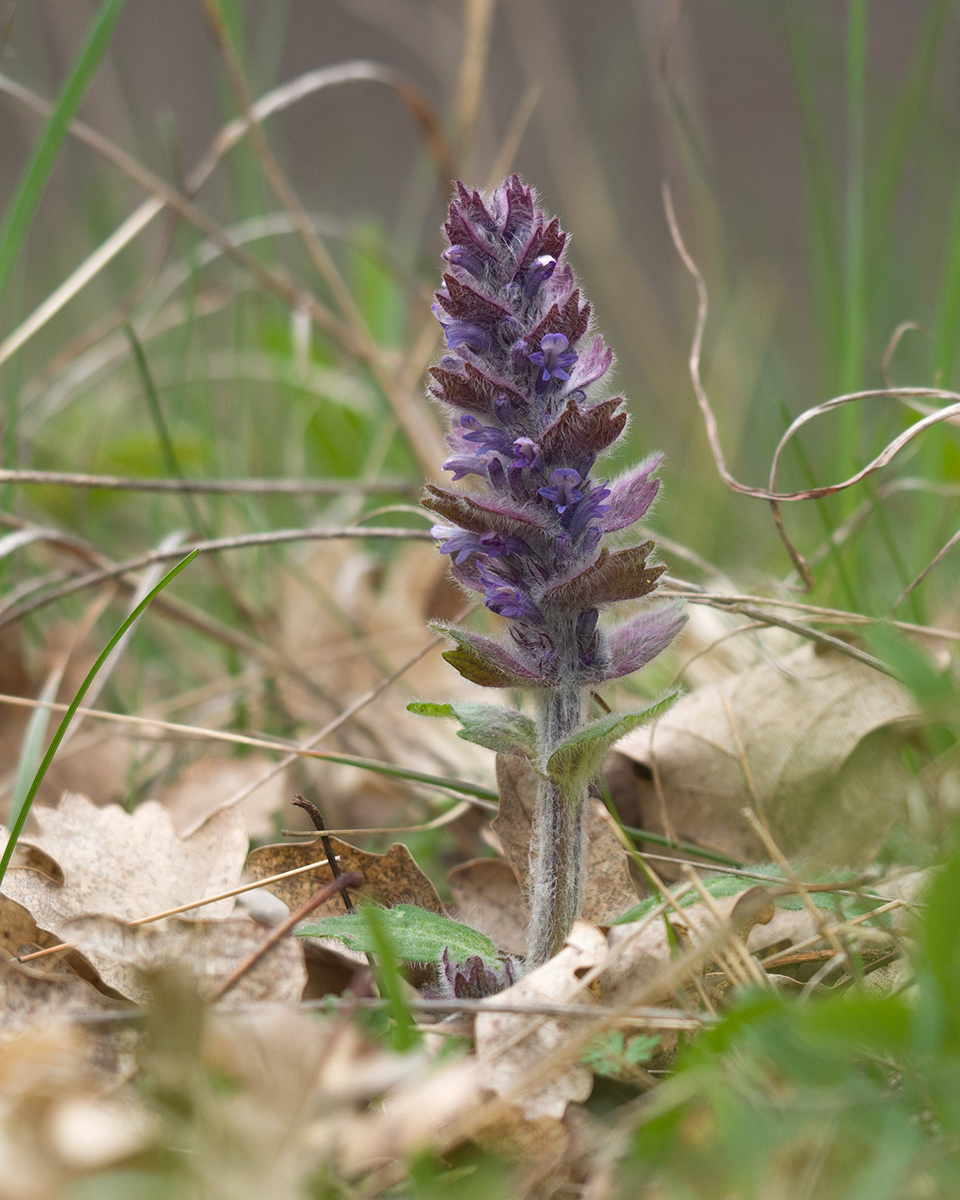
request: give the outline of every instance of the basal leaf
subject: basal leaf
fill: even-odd
[[[492,963],[499,962],[497,950],[492,941],[472,928],[435,913],[410,905],[400,904],[393,908],[378,909],[377,914],[384,933],[395,953],[405,961],[439,963],[446,948],[452,961],[461,962],[475,956]],[[302,924],[296,930],[298,936],[339,938],[356,951],[376,953],[378,948],[364,913],[360,911]]]
[[[657,719],[670,708],[680,695],[675,690],[640,712],[626,713],[612,713],[588,725],[562,743],[548,759],[547,775],[565,789],[577,790],[585,786],[598,769],[607,751],[620,739],[640,726]]]

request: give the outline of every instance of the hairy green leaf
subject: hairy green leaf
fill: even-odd
[[[458,720],[463,727],[458,733],[459,737],[497,752],[511,754],[530,759],[536,758],[536,727],[531,719],[514,710],[467,701],[451,703],[414,702],[407,705],[408,711],[420,715]]]
[[[616,742],[640,726],[661,717],[678,698],[679,692],[674,690],[642,711],[629,713],[612,713],[586,726],[564,741],[551,755],[547,764],[547,775],[565,790],[576,791],[582,789],[599,768],[606,753]]]
[[[416,906],[401,904],[393,908],[376,910],[377,919],[395,954],[408,962],[440,962],[445,948],[454,962],[463,962],[476,955],[487,962],[496,963],[499,957],[492,941],[472,928]],[[326,918],[297,926],[297,936],[314,937],[334,937],[344,941],[351,949],[375,954],[379,949],[365,914],[365,908],[356,913]]]

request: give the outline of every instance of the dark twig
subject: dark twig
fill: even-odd
[[[324,819],[318,807],[298,792],[292,803],[308,813],[321,835],[320,840],[327,858],[328,863],[334,879],[340,878],[341,872],[330,839],[326,834],[326,828]],[[349,892],[345,889],[340,893],[347,912],[352,914],[355,910]]]
[[[346,888],[360,889],[363,883],[362,873],[355,871],[351,871],[340,875],[322,888],[308,901],[273,930],[262,945],[245,958],[220,986],[210,998],[212,1002],[218,1001],[275,945],[299,923],[318,907]]]

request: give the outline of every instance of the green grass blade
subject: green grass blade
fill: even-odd
[[[864,253],[865,237],[865,103],[867,23],[867,0],[848,0],[848,22],[846,64],[847,119],[847,164],[844,263],[844,312],[840,372],[840,387],[843,392],[853,392],[861,386],[863,369],[863,350],[865,323]],[[840,450],[846,464],[854,461],[859,416],[853,406],[847,406],[841,414],[842,440]]]
[[[954,375],[960,331],[960,174],[958,174],[945,253],[946,261],[937,314],[934,348],[934,368],[938,386],[949,390]]]
[[[0,236],[0,301],[3,297],[13,267],[68,128],[109,43],[116,23],[124,7],[125,0],[105,0],[92,25],[86,41],[75,61],[48,120],[40,140],[34,149],[8,211]]]
[[[398,958],[385,927],[381,912],[375,905],[363,905],[360,910],[369,930],[371,942],[375,947],[376,978],[381,994],[388,1002],[393,1024],[391,1035],[393,1047],[399,1054],[411,1049],[420,1041],[411,1011],[403,995],[403,981],[398,964]]]
[[[839,235],[835,225],[833,200],[836,190],[822,122],[817,112],[816,93],[812,77],[804,10],[800,9],[790,18],[788,40],[800,114],[805,189],[811,241],[811,256],[816,268],[815,276],[822,294],[817,310],[825,320],[831,355],[838,355],[842,337],[843,285],[839,267]]]
[[[130,344],[136,366],[167,472],[184,483],[185,478],[163,411],[159,396],[142,345],[131,324],[127,321],[122,328]],[[182,501],[188,517],[197,532],[207,537],[212,536],[200,513],[195,500],[189,492],[182,492]]]
[[[370,759],[311,750],[310,757],[352,766],[386,776],[424,784],[447,791],[490,801],[496,803],[498,799],[498,793],[492,789],[466,781],[441,777]],[[286,747],[277,747],[282,751]]]
[[[48,707],[38,707],[31,715],[23,740],[12,791],[12,799],[8,821],[15,825],[21,811],[31,783],[41,759],[51,712]],[[60,665],[51,672],[38,698],[42,703],[54,701],[62,678],[65,662],[61,661]]]
[[[902,181],[909,153],[916,137],[925,99],[929,92],[950,6],[949,0],[931,0],[918,35],[913,56],[889,126],[889,132],[870,194],[867,211],[867,244],[870,257],[868,276],[871,284],[876,276],[879,256],[896,240],[896,229],[890,226],[898,189]],[[926,131],[919,128],[919,136],[923,137]]]
[[[167,573],[125,619],[111,638],[89,671],[66,711],[26,793],[15,819],[11,819],[10,835],[0,862],[0,882],[2,882],[29,812],[40,786],[76,712],[100,669],[122,637],[155,598],[197,555],[197,551],[193,551]]]

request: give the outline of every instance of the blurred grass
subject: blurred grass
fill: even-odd
[[[620,381],[635,417],[621,462],[664,444],[669,453],[656,526],[749,591],[794,585],[766,505],[727,492],[715,471],[685,373],[695,298],[667,242],[655,186],[648,198],[623,162],[641,145],[638,172],[671,179],[684,231],[711,292],[703,373],[736,477],[762,485],[779,434],[801,410],[841,392],[883,386],[883,354],[900,322],[916,322],[893,352],[887,375],[898,384],[956,387],[960,312],[960,158],[957,151],[957,10],[945,0],[886,10],[862,1],[773,6],[753,0],[584,14],[579,5],[513,2],[494,12],[487,42],[483,6],[374,7],[354,26],[332,4],[315,7],[349,57],[377,57],[410,75],[477,182],[496,160],[527,85],[544,89],[515,163],[573,234],[573,255],[609,340],[621,354]],[[437,280],[438,224],[448,189],[417,129],[395,125],[393,92],[376,109],[356,82],[343,104],[271,117],[264,130],[371,338],[371,354],[359,353],[330,276],[321,274],[264,177],[263,161],[243,138],[196,201],[261,263],[325,305],[335,319],[325,326],[261,288],[199,230],[167,211],[0,369],[6,398],[3,461],[12,466],[156,477],[408,479],[412,487],[382,494],[184,496],[5,485],[2,508],[9,526],[35,521],[84,541],[76,558],[36,542],[3,558],[0,570],[11,593],[104,555],[118,562],[186,525],[211,536],[364,519],[423,527],[411,512],[426,450],[400,418],[398,400],[431,428],[421,377],[434,342],[428,300]],[[630,1143],[617,1185],[624,1196],[756,1196],[799,1178],[805,1194],[848,1199],[953,1194],[959,1126],[950,1093],[960,989],[955,974],[955,861],[924,928],[920,1008],[897,996],[801,1006],[748,998],[690,1052]],[[313,732],[392,665],[349,581],[364,580],[386,610],[458,606],[437,577],[399,597],[388,592],[407,549],[363,543],[312,573],[304,552],[273,547],[194,566],[175,594],[220,624],[220,634],[157,619],[143,630],[105,693],[113,708],[137,711],[201,692],[208,706],[254,663],[261,673],[210,719],[290,736]],[[107,0],[65,71],[42,34],[55,15],[17,12],[3,69],[25,82],[65,76],[51,118],[32,138],[0,238],[4,337],[134,208],[131,183],[71,142],[66,130],[91,84],[90,124],[109,110],[102,96],[128,104],[109,130],[139,130],[144,144],[124,147],[181,188],[193,164],[187,152],[237,115],[237,98],[213,37],[201,49],[213,126],[182,126],[141,96],[130,39],[107,46],[123,3]],[[865,502],[864,516],[820,561],[812,602],[886,618],[896,598],[954,532],[960,512],[960,458],[955,424],[938,427],[865,486],[785,511],[791,534],[809,555]],[[851,405],[803,430],[781,486],[821,486],[853,472],[918,415],[886,397]],[[302,34],[305,15],[289,2],[258,6],[218,0],[230,44],[253,97],[334,55]],[[915,748],[917,776],[956,744],[955,663],[878,638],[874,650],[904,673],[927,708],[928,740]],[[508,1169],[492,1161],[425,1157],[413,1165],[407,1195],[498,1194]],[[723,58],[726,34],[770,54],[782,76],[775,140],[764,144],[751,110],[761,102]],[[380,716],[339,731],[344,750],[368,757],[417,751],[421,777],[459,771],[436,747],[413,747],[407,725],[390,744]],[[294,584],[308,591],[327,643],[354,642],[361,669],[312,668],[303,648],[313,630],[284,626]],[[946,558],[912,596],[909,619],[957,629],[960,552]],[[59,622],[75,622],[84,605],[74,597],[31,615],[24,624],[25,658],[37,676]],[[135,803],[185,759],[147,745],[131,756],[128,803]],[[451,858],[450,834],[441,829],[407,839],[432,866]],[[788,174],[793,192],[783,211],[769,211],[778,171]],[[666,686],[674,665],[658,665],[637,688]],[[351,1195],[345,1184],[317,1178],[316,1196]],[[317,685],[306,702],[290,682],[300,670]],[[91,637],[116,626],[117,595]],[[101,57],[123,86],[94,77]],[[251,656],[230,632],[252,639],[266,657]],[[665,554],[674,575],[697,569]],[[186,11],[205,38],[200,3]],[[38,721],[23,744],[36,759]],[[402,996],[391,980],[403,1037]]]

